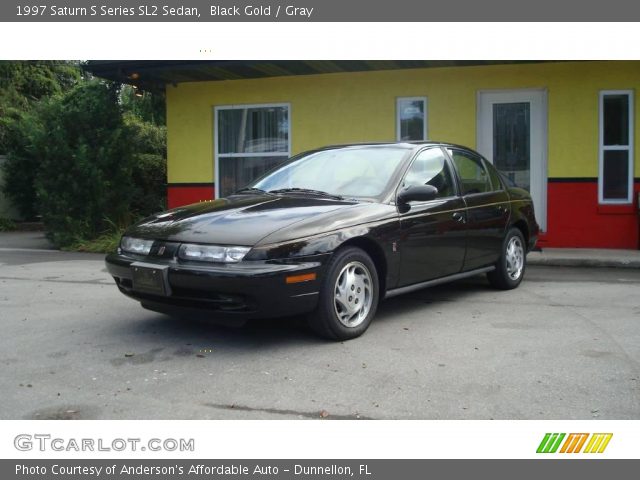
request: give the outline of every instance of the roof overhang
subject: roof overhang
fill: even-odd
[[[454,67],[522,63],[539,63],[535,61],[472,61],[456,60],[451,61],[433,60],[370,60],[269,60],[242,61],[238,60],[202,61],[139,61],[135,60],[115,61],[106,61],[97,60],[85,62],[83,68],[98,77],[133,85],[145,90],[161,90],[167,85],[175,85],[186,82],[236,80],[257,78],[334,73],[443,67]]]

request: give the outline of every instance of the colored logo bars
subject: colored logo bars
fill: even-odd
[[[537,449],[536,453],[581,453],[603,453],[612,437],[613,433],[570,433],[567,437],[567,433],[546,433]],[[559,451],[557,449],[562,445]]]

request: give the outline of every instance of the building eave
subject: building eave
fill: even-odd
[[[335,60],[228,60],[202,61],[186,60],[160,61],[147,60],[95,60],[84,63],[83,68],[97,77],[132,85],[147,90],[161,90],[167,85],[175,85],[186,82],[211,81],[223,81],[258,78],[352,72],[425,68],[460,67],[487,65],[524,63],[539,63],[539,61],[461,60]]]

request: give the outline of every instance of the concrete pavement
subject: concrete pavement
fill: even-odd
[[[0,232],[0,249],[7,248],[16,249],[14,248],[37,249],[52,249],[52,245],[46,237],[44,231],[12,231],[10,232]]]
[[[241,329],[229,329],[183,319],[179,321],[141,309],[138,304],[120,294],[105,270],[102,255],[4,248],[0,249],[0,362],[2,366],[0,419],[239,419],[318,418],[341,419],[640,419],[640,305],[637,300],[640,272],[634,269],[580,268],[530,266],[519,289],[506,292],[491,290],[483,276],[437,287],[384,301],[370,330],[359,339],[341,343],[325,342],[308,333],[299,319],[253,322]]]

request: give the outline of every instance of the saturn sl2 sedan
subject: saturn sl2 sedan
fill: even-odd
[[[534,247],[539,232],[530,193],[514,186],[478,153],[458,145],[429,142],[333,146],[299,154],[229,197],[176,208],[142,220],[125,232],[117,252],[106,256],[106,265],[121,292],[140,302],[144,308],[173,315],[203,314],[217,321],[244,323],[247,319],[307,314],[310,327],[324,337],[341,340],[357,337],[369,327],[381,299],[484,273],[493,287],[505,290],[516,288],[524,278],[526,253]]]

